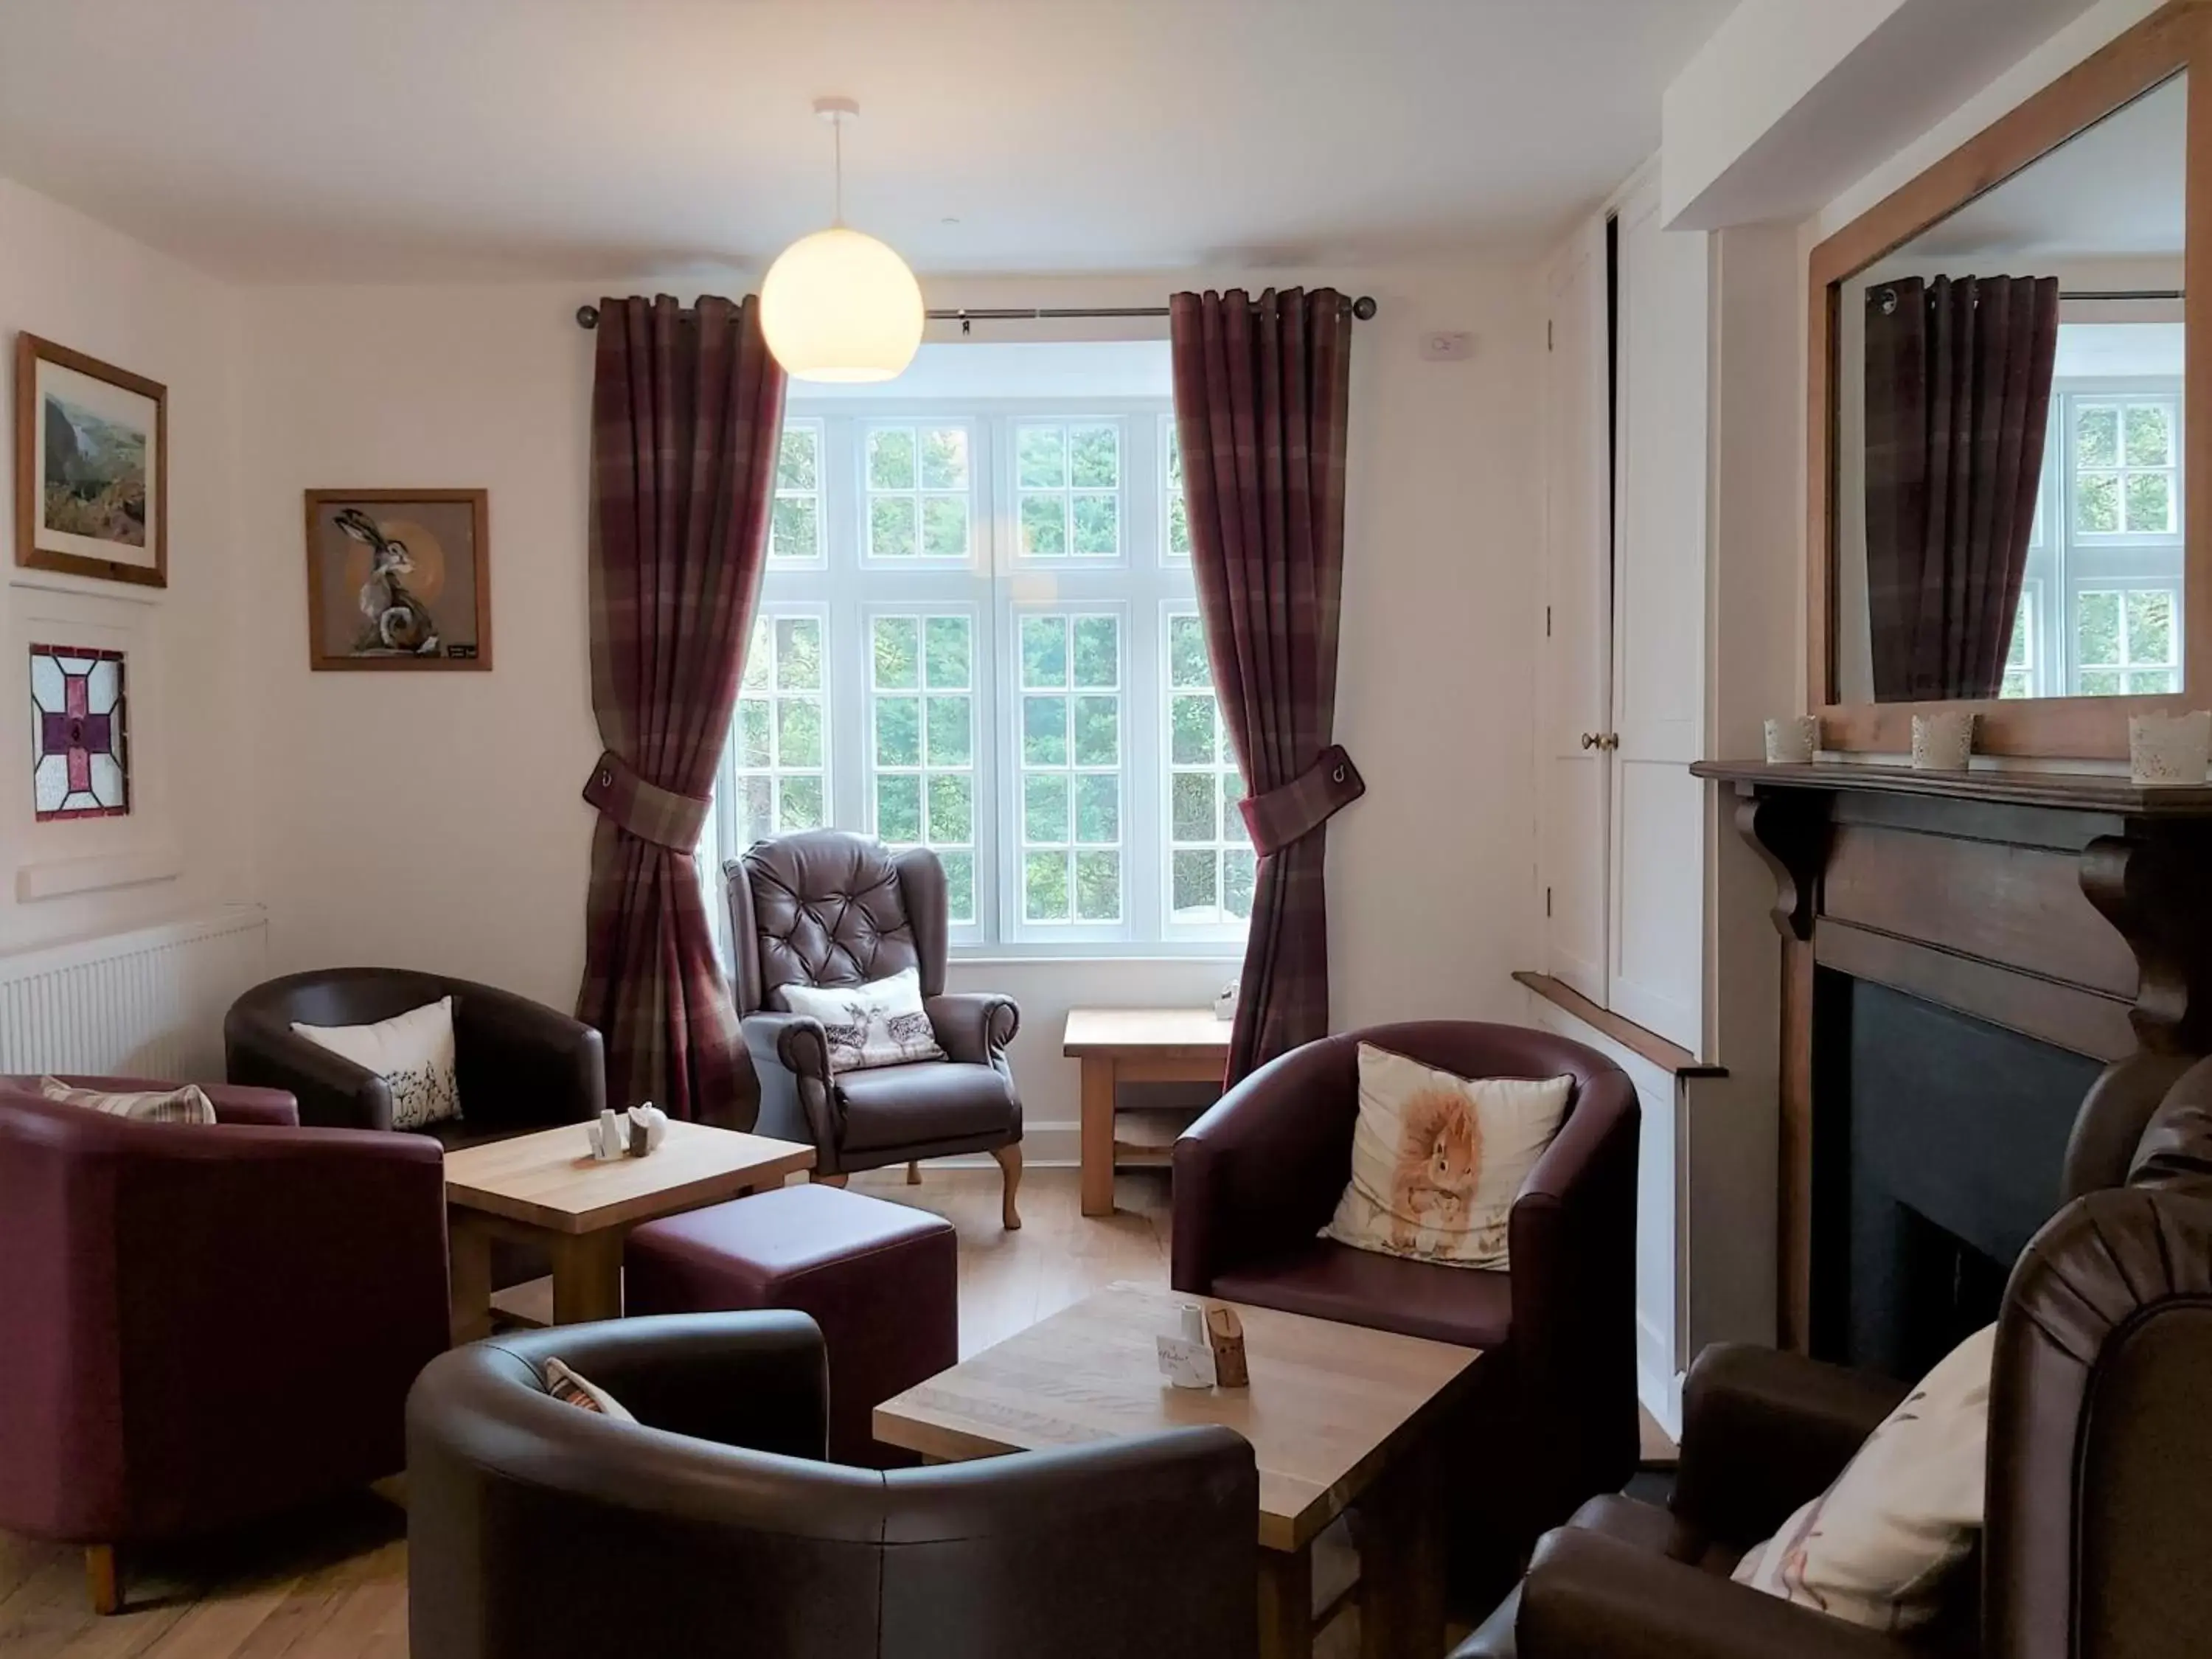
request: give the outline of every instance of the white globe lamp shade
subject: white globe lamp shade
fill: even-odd
[[[788,246],[770,266],[761,289],[762,324],[768,345],[790,377],[803,381],[857,383],[893,380],[907,368],[921,341],[925,323],[923,300],[916,279],[897,252],[874,237],[840,226],[811,234]]]

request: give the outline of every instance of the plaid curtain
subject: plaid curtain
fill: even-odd
[[[750,1127],[757,1095],[710,929],[695,854],[729,727],[763,565],[786,378],[763,340],[757,301],[702,298],[690,312],[662,296],[600,301],[593,400],[592,538],[589,563],[593,704],[605,750],[583,793],[598,810],[586,907],[586,963],[576,1013],[605,1036],[609,1103],[621,1109],[650,1098],[674,1116]]]
[[[1999,694],[2026,568],[2045,452],[2059,322],[2057,278],[1940,276],[1880,284],[1868,290],[1864,362],[1868,598],[1875,697],[1881,702],[1993,698]]]
[[[1254,903],[1226,1078],[1231,1084],[1273,1057],[1327,1033],[1329,1015],[1323,824],[1364,788],[1347,755],[1332,744],[1343,555],[1351,319],[1344,297],[1326,289],[1266,292],[1255,301],[1241,290],[1174,295],[1170,309],[1177,427],[1199,599],[1221,709],[1248,790],[1241,807],[1259,859]]]

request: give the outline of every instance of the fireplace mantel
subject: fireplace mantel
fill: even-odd
[[[1869,981],[2104,1064],[2094,1089],[2100,1123],[2129,1122],[2135,1110],[2108,1110],[2117,1097],[2147,1117],[2179,1072],[2212,1048],[2212,787],[2142,787],[2118,775],[2018,771],[1943,774],[1869,765],[1701,762],[1692,772],[1735,787],[1737,827],[1776,876],[1774,921],[1785,945],[1782,1029],[1783,1286],[1784,1340],[1802,1347],[1810,1325],[1814,1125],[1821,1091],[1814,1073],[1817,969]]]

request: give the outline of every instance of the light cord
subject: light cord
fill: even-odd
[[[845,222],[842,213],[842,137],[844,116],[842,111],[832,118],[834,159],[834,200],[833,227],[842,228]]]

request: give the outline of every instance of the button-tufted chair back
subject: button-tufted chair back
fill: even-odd
[[[787,985],[834,987],[858,985],[917,967],[925,999],[942,993],[946,958],[947,894],[943,868],[935,854],[922,848],[895,854],[878,841],[837,830],[799,833],[757,843],[725,868],[733,951],[737,958],[736,1001],[740,1016],[784,1006],[781,991]]]

